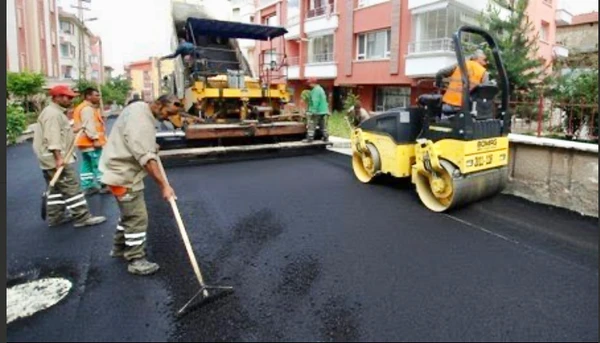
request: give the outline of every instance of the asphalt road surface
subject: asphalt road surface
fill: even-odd
[[[386,179],[372,186],[358,183],[352,173],[349,157],[328,152],[315,155],[201,165],[189,164],[167,167],[168,176],[178,196],[178,204],[207,283],[234,286],[234,293],[193,308],[187,315],[176,320],[175,313],[199,289],[169,205],[161,199],[157,188],[148,179],[146,194],[150,216],[148,257],[161,265],[159,272],[149,278],[127,274],[125,263],[108,257],[119,211],[111,195],[96,195],[88,199],[93,212],[108,216],[108,222],[95,228],[75,229],[70,226],[48,228],[39,216],[40,196],[45,186],[29,143],[7,148],[7,233],[8,285],[51,275],[68,277],[76,286],[59,305],[8,325],[8,341],[330,341],[598,341],[598,220],[502,194],[447,215],[429,212],[420,202],[409,184]]]

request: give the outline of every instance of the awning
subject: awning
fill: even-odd
[[[186,29],[191,27],[195,35],[203,35],[227,38],[233,38],[259,40],[266,40],[275,38],[283,35],[288,32],[284,27],[270,26],[216,20],[212,19],[188,18],[186,24]]]

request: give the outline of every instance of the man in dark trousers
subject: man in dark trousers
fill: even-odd
[[[67,110],[71,105],[76,94],[66,86],[60,85],[52,88],[48,94],[53,98],[51,102],[39,115],[33,141],[33,148],[48,185],[60,166],[65,166],[52,192],[48,197],[47,210],[49,226],[54,226],[73,221],[75,227],[80,227],[96,225],[106,221],[106,217],[94,216],[90,213],[86,199],[80,188],[79,178],[73,165],[75,161],[75,155],[68,157],[66,153],[74,142],[74,131],[66,114]]]

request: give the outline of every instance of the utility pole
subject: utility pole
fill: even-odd
[[[78,0],[78,5],[70,7],[78,9],[78,13],[77,17],[79,21],[82,28],[79,31],[79,41],[78,39],[79,47],[79,80],[87,79],[87,67],[85,59],[85,36],[86,34],[84,16],[84,10],[89,12],[90,8],[83,7],[83,1],[91,5],[91,0]]]

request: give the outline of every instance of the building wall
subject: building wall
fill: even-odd
[[[20,72],[19,61],[19,51],[18,38],[19,32],[18,23],[19,21],[17,15],[17,0],[7,0],[6,4],[7,6],[6,24],[7,36],[7,70],[13,72]]]
[[[553,58],[553,50],[556,40],[556,22],[555,18],[559,0],[534,0],[529,2],[527,14],[535,29],[535,33],[539,33],[538,46],[539,47],[538,56],[550,63]],[[542,37],[542,28],[546,33],[546,38]]]
[[[7,69],[13,72],[30,71],[44,74],[47,78],[55,78],[58,74],[56,68],[59,62],[56,53],[56,28],[57,12],[55,0],[7,0]]]
[[[598,51],[598,22],[593,23],[589,23],[577,25],[558,27],[557,32],[556,40],[563,43],[567,47],[574,50],[574,52],[579,51]]]
[[[151,59],[146,61],[135,62],[125,66],[125,69],[128,77],[131,81],[132,88],[131,93],[140,95],[140,96],[144,101],[148,101],[152,100],[153,96],[153,85],[152,78],[153,68]]]

